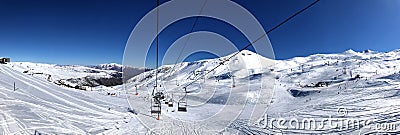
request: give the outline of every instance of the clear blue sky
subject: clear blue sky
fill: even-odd
[[[130,33],[138,21],[155,6],[155,0],[71,0],[0,0],[0,56],[11,57],[13,61],[25,61],[64,64],[77,64],[90,65],[113,62],[121,63],[125,45]],[[285,59],[297,56],[305,56],[316,53],[336,53],[351,49],[358,51],[369,49],[379,51],[389,51],[400,47],[400,0],[321,0],[319,3],[268,35],[274,49],[276,59]],[[313,2],[313,0],[233,0],[254,14],[266,30],[270,29],[295,12]],[[242,46],[249,42],[239,32],[220,21],[201,17],[195,31],[204,30],[216,32],[229,38],[236,46]],[[161,49],[165,49],[177,39],[190,31],[194,18],[189,18],[173,24],[160,34]],[[199,53],[186,60],[195,60],[213,57],[213,55]]]

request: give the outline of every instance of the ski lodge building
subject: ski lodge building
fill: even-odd
[[[10,62],[10,58],[6,58],[0,57],[0,64],[7,64],[5,63]]]

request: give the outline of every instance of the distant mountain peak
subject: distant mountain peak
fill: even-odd
[[[396,49],[392,51],[390,52],[400,52],[400,49]]]
[[[115,63],[109,63],[105,64],[101,64],[94,66],[90,66],[90,67],[103,70],[114,70],[120,72],[122,72],[122,69],[123,65]]]
[[[122,65],[117,63],[103,63],[105,64],[100,64],[97,66],[121,66],[122,68]]]
[[[370,53],[375,51],[373,51],[368,49],[363,51],[361,52],[363,53]]]
[[[353,51],[355,50],[350,49],[342,53],[347,54],[356,54],[358,52]]]

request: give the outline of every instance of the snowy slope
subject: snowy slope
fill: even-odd
[[[0,134],[8,135],[9,134],[33,134],[36,132],[46,134],[99,134],[103,133],[108,134],[125,134],[135,132],[129,127],[136,124],[137,130],[135,131],[140,132],[141,127],[135,118],[127,110],[127,103],[123,95],[119,97],[114,97],[106,96],[100,87],[97,91],[90,92],[60,87],[54,84],[23,73],[17,70],[11,65],[0,65],[0,125]],[[14,82],[17,88],[14,92],[13,87]],[[119,131],[120,127],[125,129]]]
[[[117,69],[112,68],[115,67],[121,67],[115,63],[114,65],[106,64],[101,65],[98,67],[87,66],[71,65],[65,65],[47,64],[24,62],[12,62],[8,64],[11,65],[13,69],[26,74],[31,75],[37,78],[46,80],[57,84],[71,87],[75,87],[77,86],[82,87],[86,86],[89,87],[93,87],[101,85],[112,86],[118,85],[122,84],[122,73]]]
[[[398,124],[399,118],[398,110],[400,106],[399,89],[399,80],[398,76],[400,68],[395,66],[400,65],[400,51],[396,50],[384,53],[370,51],[356,52],[352,50],[337,54],[317,54],[306,57],[298,57],[286,60],[271,60],[257,56],[257,54],[247,51],[241,52],[223,65],[211,72],[203,78],[204,72],[209,71],[231,56],[208,60],[186,63],[181,63],[176,66],[166,65],[158,68],[159,82],[162,86],[156,87],[166,93],[182,94],[181,87],[194,82],[188,90],[189,94],[188,102],[195,104],[207,101],[202,98],[208,95],[197,94],[203,91],[215,90],[222,91],[229,91],[233,82],[232,76],[236,77],[236,83],[237,95],[247,95],[233,97],[239,100],[230,104],[240,104],[242,99],[258,97],[264,94],[257,94],[247,91],[248,86],[244,87],[254,76],[262,73],[262,79],[267,80],[274,78],[274,83],[267,83],[273,87],[273,96],[267,112],[269,118],[284,118],[289,119],[294,117],[299,119],[303,118],[336,116],[338,109],[344,108],[348,110],[348,118],[359,118],[364,121],[368,119],[374,122],[360,127],[363,129],[351,129],[341,130],[327,127],[320,130],[308,130],[267,128],[263,127],[263,117],[259,118],[259,123],[247,124],[237,120],[232,123],[230,127],[235,131],[251,134],[282,133],[286,134],[333,133],[341,134],[346,133],[354,134],[369,132],[373,133],[382,131],[371,130],[367,127],[379,123],[387,122],[393,124]],[[134,94],[136,85],[142,98],[147,100],[139,101],[133,98],[130,103],[144,114],[148,114],[148,110],[140,108],[149,106],[149,95],[153,89],[155,78],[155,69],[139,75],[131,79],[125,87],[129,94]],[[188,114],[166,112],[162,114],[168,117],[186,119],[200,119],[214,112],[194,110]],[[221,96],[217,98],[212,97],[207,100],[223,100],[215,106],[199,110],[215,110],[212,108],[218,108],[218,104],[226,104],[225,97]],[[256,87],[260,86],[265,81],[250,81]],[[191,129],[197,126],[192,126],[185,127]],[[259,99],[271,99],[265,97]]]
[[[261,118],[261,122],[256,126],[249,126],[254,132],[271,133],[298,134],[322,133],[325,134],[341,134],[392,133],[399,133],[400,121],[400,115],[399,111],[400,107],[400,83],[398,79],[400,60],[400,52],[397,50],[384,53],[369,51],[357,52],[350,50],[337,54],[318,54],[305,57],[300,57],[276,62],[277,83],[273,102],[268,109],[268,119],[275,118],[283,118],[289,121],[292,117],[300,120],[308,118],[314,118],[321,121],[322,118],[337,117],[351,119],[355,119],[364,121],[369,120],[372,122],[357,129],[351,128],[346,129],[334,128],[327,126],[319,130],[295,129],[281,129],[270,127],[263,127],[265,118]],[[390,124],[398,128],[387,130],[375,130],[377,124]],[[346,117],[342,117],[338,116],[338,110],[346,110]],[[317,86],[318,82],[329,84],[327,85]],[[286,122],[285,126],[290,125]]]
[[[106,64],[102,64],[94,66],[88,66],[90,67],[103,70],[114,70],[120,72],[122,72],[123,66],[123,65],[115,63],[110,63]]]
[[[32,76],[23,72],[32,68],[35,73],[42,72],[46,74],[52,74],[53,78],[63,79],[72,77],[99,76],[106,76],[115,71],[107,70],[109,66],[99,69],[84,66],[66,67],[46,64],[26,63],[13,63],[5,65],[0,65],[0,129],[0,134],[33,134],[36,129],[39,133],[76,134],[137,134],[149,133],[172,134],[208,134],[212,133],[237,134],[354,134],[381,133],[388,132],[398,134],[400,127],[400,50],[396,50],[384,53],[371,51],[356,52],[349,50],[342,53],[334,54],[317,54],[305,57],[298,57],[286,60],[273,60],[262,57],[250,51],[243,51],[228,61],[232,55],[214,59],[180,63],[176,65],[165,65],[156,70],[144,72],[128,80],[125,85],[110,87],[99,86],[93,91],[80,91],[73,89],[60,87],[47,81],[46,77],[36,74]],[[275,121],[272,127],[265,125],[267,120],[280,118],[289,120],[293,118],[299,119],[312,118],[319,120],[328,117],[355,119],[371,122],[358,128],[334,128],[327,126],[318,130],[304,129],[278,128]],[[150,96],[154,86],[155,72],[158,72],[159,83],[156,87],[158,91],[173,95],[174,107],[170,108],[165,105],[162,106],[161,120],[157,121],[149,112],[150,104]],[[177,103],[186,93],[181,89],[187,86],[188,113],[177,112]],[[268,107],[266,112],[255,112],[259,118],[247,117],[246,113],[234,114],[241,110],[248,113],[247,106],[255,105],[259,108]],[[385,123],[397,125],[397,129],[376,130],[372,128],[379,123]],[[136,115],[127,111],[131,104]],[[107,93],[117,93],[117,97],[108,96]],[[345,116],[339,115],[338,110],[345,111]],[[13,92],[13,81],[18,89]],[[179,122],[180,120],[189,121],[196,120],[190,123]],[[251,119],[251,123],[246,122],[246,118]],[[238,119],[230,119],[236,115]],[[204,125],[212,127],[204,129]],[[200,121],[212,117],[207,121]],[[137,86],[138,95],[135,95]],[[229,111],[223,110],[230,107]],[[240,105],[246,105],[245,109]],[[99,71],[94,73],[90,70]]]
[[[67,79],[72,78],[78,78],[88,76],[107,76],[111,73],[117,72],[117,71],[96,69],[84,66],[74,65],[66,65],[46,64],[37,63],[23,62],[11,62],[10,65],[12,65],[14,69],[22,73],[22,72],[27,71],[27,74],[35,74],[39,73],[48,74],[52,75],[53,80]],[[59,73],[64,72],[63,75]]]

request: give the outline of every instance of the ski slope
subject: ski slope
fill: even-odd
[[[101,77],[112,77],[109,75],[118,72],[114,70],[106,70],[98,69],[86,66],[72,65],[67,65],[45,64],[39,63],[23,62],[12,62],[8,64],[12,66],[12,69],[16,70],[20,72],[26,72],[26,74],[32,74],[38,76],[42,75],[43,77],[41,78],[47,79],[47,75],[51,75],[51,77],[53,81],[57,80],[73,78],[80,78],[88,76]],[[102,64],[98,66],[105,69],[109,68],[107,64]]]
[[[159,69],[144,72],[126,81],[124,85],[110,87],[100,86],[96,87],[91,91],[83,91],[59,86],[39,75],[30,75],[22,72],[31,69],[36,72],[48,73],[59,79],[85,76],[90,75],[107,75],[106,71],[94,74],[85,72],[93,68],[78,66],[54,66],[48,64],[22,63],[15,62],[10,64],[0,65],[0,134],[32,134],[36,132],[46,134],[374,134],[385,133],[400,134],[400,49],[388,52],[376,52],[368,50],[361,52],[349,50],[342,53],[332,54],[317,54],[305,57],[300,57],[284,60],[270,60],[250,51],[243,51],[231,59],[227,60],[231,55],[215,59],[179,63],[175,65],[163,65]],[[280,128],[276,122],[269,125],[268,120],[279,118],[289,120],[294,118],[300,120],[312,118],[318,122],[325,118],[353,119],[370,122],[357,128],[331,127],[326,125],[317,129],[293,128]],[[156,121],[156,116],[150,114],[150,102],[157,70],[159,82],[157,89],[173,99],[174,107],[169,107],[165,104],[162,105],[161,119]],[[177,102],[184,97],[185,93],[182,88],[186,86],[187,93],[188,112],[177,112]],[[377,124],[386,125],[386,129],[377,129]],[[111,96],[107,93],[116,93],[116,96]],[[221,62],[225,63],[214,70]],[[248,114],[255,109],[254,115]],[[282,125],[289,127],[289,122]],[[17,89],[13,89],[14,81]],[[135,95],[137,86],[138,95]]]
[[[187,63],[181,63],[177,66],[167,65],[161,67],[157,70],[160,85],[156,88],[167,94],[183,95],[182,87],[191,84],[188,88],[188,113],[176,112],[176,107],[170,108],[165,105],[162,106],[162,116],[168,124],[150,124],[157,123],[155,116],[151,116],[149,107],[155,79],[155,70],[143,73],[129,80],[125,87],[130,95],[135,93],[136,85],[140,96],[130,98],[130,104],[138,112],[138,116],[142,121],[146,125],[156,133],[164,134],[166,130],[175,133],[182,133],[181,129],[186,132],[195,133],[219,133],[234,134],[238,133],[251,134],[353,134],[380,133],[398,133],[400,129],[399,121],[400,97],[400,84],[399,80],[400,68],[396,68],[400,63],[400,50],[383,53],[370,51],[356,52],[352,50],[337,54],[317,54],[306,57],[298,57],[286,60],[271,60],[258,56],[250,51],[243,51],[209,74],[202,78],[203,73],[217,66],[221,61],[225,61],[228,56],[217,59],[205,60]],[[273,118],[280,118],[289,120],[293,118],[301,119],[314,118],[318,120],[331,117],[345,119],[354,119],[364,122],[368,120],[367,124],[354,128],[332,127],[326,126],[320,129],[301,129],[277,128],[275,122],[272,127],[265,126],[267,120]],[[257,122],[248,123],[246,119],[240,119],[243,114],[239,114],[237,119],[207,123],[190,125],[183,127],[177,122],[169,119],[188,120],[194,123],[214,115],[214,111],[222,107],[232,108],[230,113],[222,113],[224,117],[233,117],[237,104],[245,104],[251,101],[261,101],[256,104],[267,105],[267,111],[263,117],[258,117]],[[222,130],[206,132],[202,127],[209,124],[214,126],[229,126]],[[387,124],[397,128],[380,130],[375,128],[377,124]],[[224,93],[217,97],[208,95],[203,93],[215,93],[215,91]],[[259,88],[261,85],[263,90],[261,94],[251,90]],[[236,87],[232,88],[233,81],[232,76],[236,78]],[[201,103],[206,104],[201,107],[195,106]],[[179,97],[173,101],[176,105]],[[226,102],[229,99],[235,99],[230,102]],[[283,125],[288,127],[288,122]],[[345,116],[339,114],[345,112]]]
[[[298,57],[287,60],[281,60],[276,62],[276,82],[275,90],[271,106],[269,106],[266,117],[260,118],[259,122],[253,125],[233,124],[238,129],[242,128],[246,129],[246,133],[277,134],[400,134],[400,80],[399,79],[400,69],[396,67],[400,64],[400,51],[396,50],[384,53],[370,51],[356,52],[351,49],[342,53],[336,54],[318,54],[305,57]],[[265,126],[272,118],[290,120],[294,118],[301,121],[302,120],[312,118],[316,120],[318,124],[324,125],[324,127],[312,129],[300,128],[290,128],[289,122],[282,124],[287,128],[278,128],[276,122],[271,126]],[[357,128],[342,126],[332,127],[322,120],[325,118],[339,118],[339,120],[356,120],[362,122],[370,121],[368,124],[360,124]],[[317,86],[319,82],[322,84],[327,83],[327,85]]]
[[[9,134],[32,134],[36,133],[51,134],[119,134],[141,132],[141,126],[127,110],[127,103],[124,96],[116,97],[107,96],[99,90],[97,91],[79,91],[75,89],[63,88],[45,80],[34,77],[13,69],[12,65],[0,65],[0,134],[8,135]],[[14,81],[17,89],[14,92],[13,85]],[[134,128],[130,126],[135,125]]]

